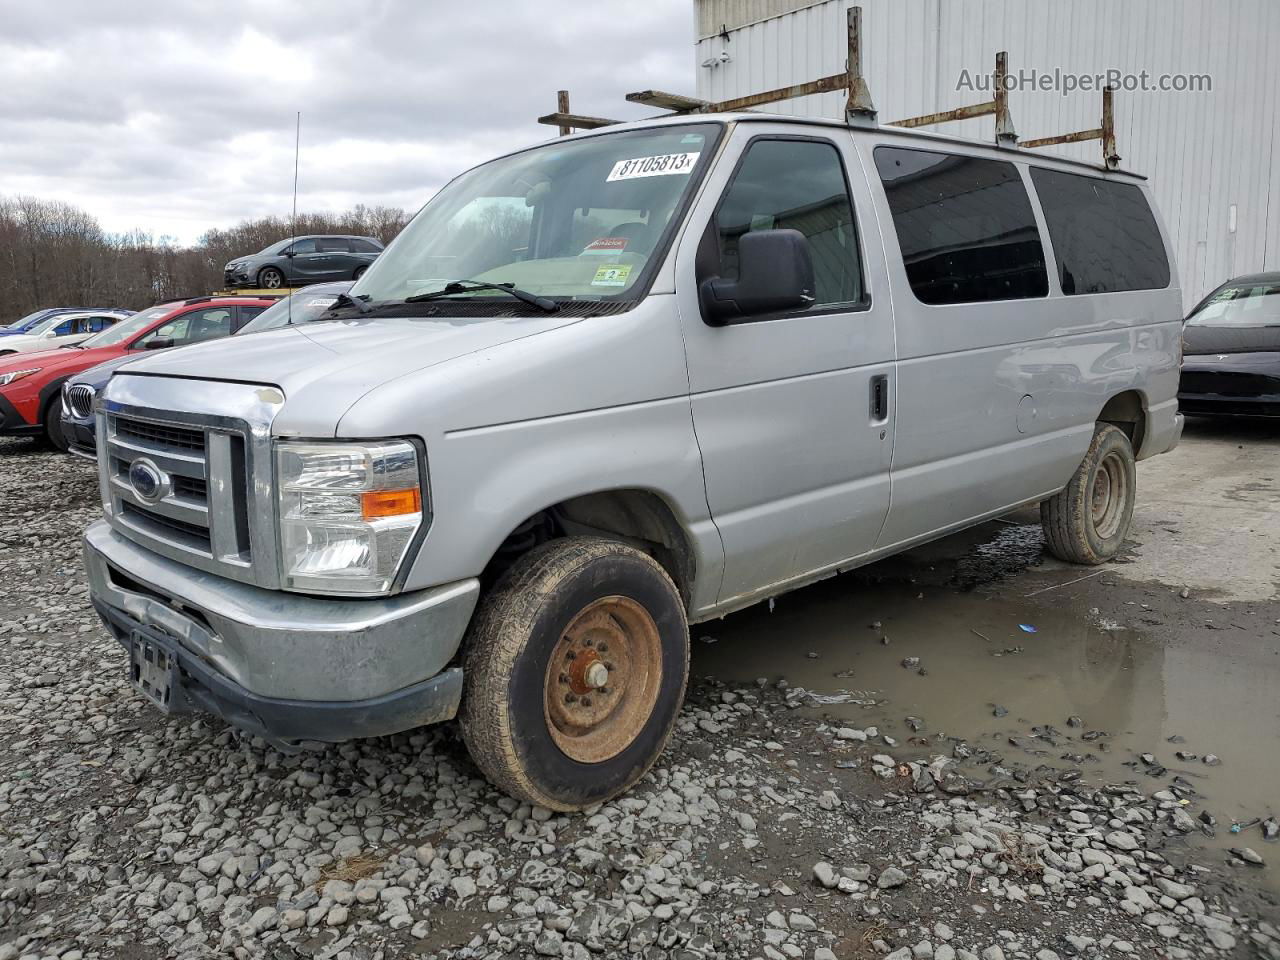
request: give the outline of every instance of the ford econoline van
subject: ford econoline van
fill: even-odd
[[[116,373],[96,404],[104,518],[85,534],[93,603],[124,648],[134,686],[166,712],[208,711],[285,749],[390,733],[456,717],[478,767],[511,796],[558,810],[577,809],[625,791],[656,760],[673,728],[688,678],[689,626],[1037,502],[1050,552],[1073,563],[1102,564],[1125,541],[1136,496],[1135,462],[1175,446],[1182,301],[1165,233],[1141,177],[1020,151],[909,131],[747,113],[664,118],[565,137],[484,163],[445,186],[321,321],[145,358]]]

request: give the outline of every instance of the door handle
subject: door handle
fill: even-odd
[[[871,421],[878,424],[886,422],[888,418],[888,376],[883,374],[873,376],[870,381],[870,413]]]

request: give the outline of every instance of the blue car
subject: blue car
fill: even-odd
[[[96,397],[116,370],[138,357],[126,355],[102,363],[69,378],[62,388],[62,428],[69,452],[87,459],[96,459],[94,403]],[[351,280],[310,286],[278,301],[234,332],[237,336],[274,329],[288,325],[309,322],[323,315],[340,295],[354,286]]]
[[[49,317],[60,314],[79,313],[88,313],[106,311],[115,312],[115,308],[60,307],[38,310],[0,328],[0,337],[4,336],[26,334],[37,325]]]

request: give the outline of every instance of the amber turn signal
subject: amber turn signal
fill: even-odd
[[[362,515],[365,520],[420,513],[422,508],[421,492],[417,487],[403,490],[366,492],[362,494]]]

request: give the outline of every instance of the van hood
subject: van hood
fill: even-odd
[[[581,317],[551,315],[509,318],[360,318],[316,322],[198,344],[138,360],[119,372],[118,376],[146,375],[276,385],[286,396],[286,406],[277,423],[277,432],[299,432],[306,433],[323,423],[331,433],[347,409],[370,390],[405,375],[473,353],[579,322]],[[304,409],[306,426],[294,419]]]

